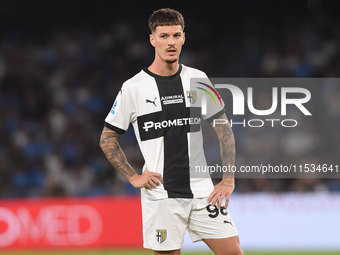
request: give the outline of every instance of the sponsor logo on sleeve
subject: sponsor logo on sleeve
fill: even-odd
[[[116,109],[118,101],[115,101],[115,102],[110,112],[113,114],[115,114]]]

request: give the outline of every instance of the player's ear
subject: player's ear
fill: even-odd
[[[185,42],[185,33],[183,31],[183,41],[182,46]]]
[[[153,47],[155,47],[155,39],[153,34],[150,34],[149,39],[150,37],[150,42]]]

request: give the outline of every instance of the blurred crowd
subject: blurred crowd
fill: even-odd
[[[100,149],[99,140],[105,118],[110,109],[122,83],[144,67],[151,64],[154,54],[148,40],[147,25],[133,22],[117,22],[109,29],[96,31],[84,28],[54,30],[41,37],[33,37],[19,30],[3,35],[0,42],[0,198],[55,196],[93,196],[111,194],[138,194],[138,190],[134,189],[109,163]],[[187,34],[187,40],[179,62],[205,71],[211,77],[340,77],[340,24],[335,24],[324,18],[310,23],[296,23],[287,21],[280,32],[274,25],[262,30],[261,24],[249,24],[249,29],[231,38],[225,34],[213,35],[208,25],[199,25],[203,34],[195,30]],[[300,122],[298,127],[288,130],[281,128],[265,128],[255,129],[234,127],[237,150],[237,164],[242,165],[297,163],[308,162],[335,164],[340,156],[340,135],[337,131],[340,124],[340,89],[337,84],[328,83],[310,88],[315,103],[309,107],[314,116]],[[340,191],[340,180],[319,178],[279,179],[237,179],[236,192],[324,191]],[[143,161],[131,127],[121,139],[121,145],[130,164],[140,173]],[[207,146],[207,155],[219,155],[218,144]],[[269,96],[265,93],[257,97],[258,105]]]

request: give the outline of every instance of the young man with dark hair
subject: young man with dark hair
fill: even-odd
[[[210,178],[193,178],[190,174],[190,170],[194,166],[206,164],[204,155],[200,121],[201,117],[210,122],[214,119],[228,120],[224,113],[224,103],[217,107],[208,108],[206,116],[201,116],[201,106],[192,107],[196,101],[186,96],[192,92],[190,88],[190,78],[208,78],[202,71],[179,64],[179,56],[185,40],[184,25],[184,20],[181,14],[174,10],[166,8],[154,12],[149,19],[149,26],[151,31],[150,42],[155,49],[155,58],[152,64],[124,83],[121,90],[118,94],[112,109],[105,120],[105,126],[101,136],[100,146],[110,162],[135,188],[141,188],[144,247],[154,250],[154,254],[167,254],[178,255],[182,246],[186,228],[194,242],[202,240],[218,255],[235,254],[243,254],[239,244],[238,233],[227,209],[230,196],[234,189],[234,176],[230,174],[224,176],[221,182],[214,186]],[[142,175],[137,174],[129,164],[117,141],[127,129],[131,122],[145,161]],[[233,133],[229,124],[213,126],[219,140],[223,166],[233,166],[235,159],[235,145]],[[226,204],[222,205],[224,199]]]

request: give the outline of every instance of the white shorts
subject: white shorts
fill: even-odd
[[[180,198],[169,198],[158,200],[150,200],[143,198],[142,203],[143,229],[144,248],[160,251],[167,251],[179,249],[182,247],[185,231],[187,228],[193,243],[205,239],[217,239],[230,237],[239,235],[235,225],[228,211],[224,207],[219,210],[215,207],[209,206],[207,202],[207,198],[196,198],[192,199]]]

